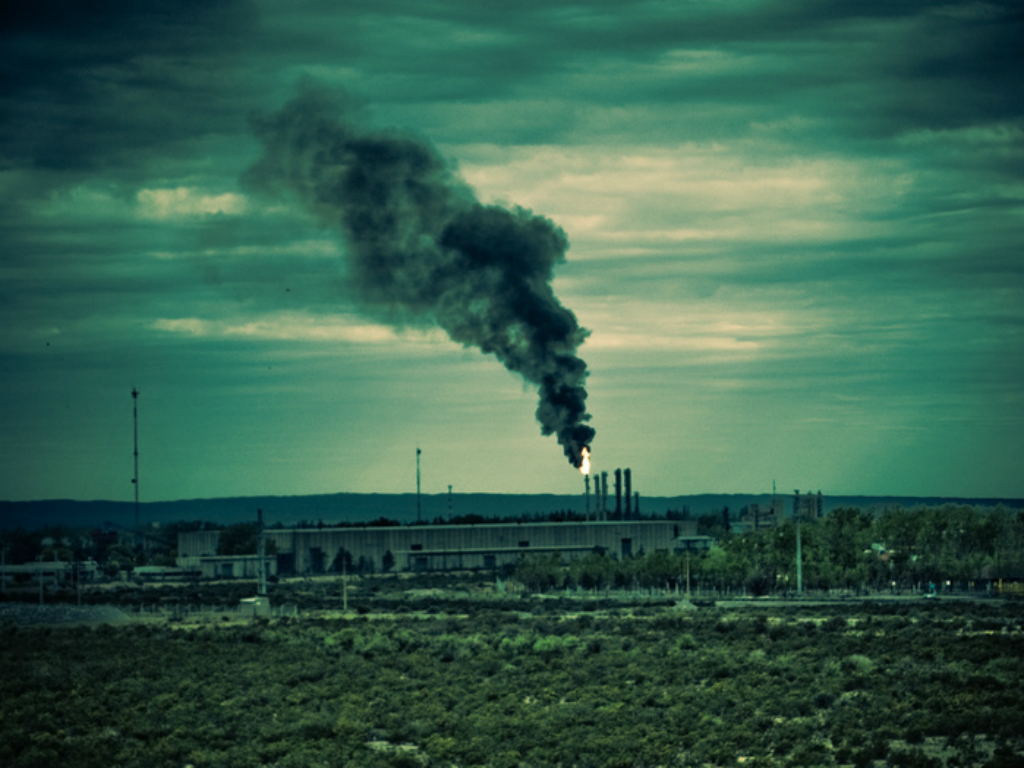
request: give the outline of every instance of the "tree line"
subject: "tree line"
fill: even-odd
[[[1024,512],[1000,507],[991,510],[959,505],[930,508],[889,508],[877,515],[855,508],[840,508],[819,519],[802,520],[799,526],[800,574],[797,570],[798,525],[792,520],[763,531],[739,533],[724,530],[708,550],[687,552],[660,550],[620,559],[598,551],[564,563],[557,555],[525,557],[514,570],[516,579],[535,592],[556,589],[687,589],[722,593],[739,589],[755,595],[796,591],[799,584],[806,590],[889,591],[975,589],[1003,580],[1020,581],[1024,576]],[[707,531],[711,516],[701,524]]]

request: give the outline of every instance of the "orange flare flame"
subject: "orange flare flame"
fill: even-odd
[[[587,447],[583,447],[581,451],[581,462],[579,467],[582,474],[585,475],[589,475],[590,471],[590,455]]]

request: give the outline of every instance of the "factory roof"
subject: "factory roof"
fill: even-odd
[[[295,528],[264,528],[266,533],[281,533],[286,532],[313,533],[323,531],[337,532],[346,531],[380,531],[391,530],[414,531],[427,529],[432,530],[478,530],[484,528],[516,528],[529,527],[562,528],[577,526],[605,526],[642,525],[679,525],[683,523],[693,524],[694,521],[656,519],[626,520],[542,522],[519,522],[452,524],[439,524],[415,523],[390,526],[356,525]]]

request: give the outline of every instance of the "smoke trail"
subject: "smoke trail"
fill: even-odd
[[[538,387],[539,403],[536,413],[543,435],[555,434],[571,464],[579,467],[581,449],[590,444],[595,434],[585,409],[587,368],[575,352],[588,333],[558,300],[551,289],[554,265],[564,260],[568,242],[564,232],[549,220],[522,209],[481,205],[430,144],[411,136],[365,129],[355,118],[355,110],[339,96],[307,86],[277,113],[254,118],[254,129],[265,150],[263,158],[247,173],[246,181],[262,188],[290,188],[321,220],[340,229],[348,247],[349,281],[363,307],[396,320],[431,317],[455,341],[495,355],[506,367]]]

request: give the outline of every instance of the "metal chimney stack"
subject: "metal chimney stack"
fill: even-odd
[[[616,501],[615,510],[616,518],[620,520],[622,512],[622,473],[621,469],[617,468],[614,473],[615,475],[615,491]]]
[[[625,508],[625,518],[631,518],[631,500],[632,496],[631,483],[631,469],[627,467],[624,471],[624,486]]]
[[[607,520],[607,503],[608,489],[607,487],[608,475],[607,471],[602,471],[600,475],[600,483],[601,487],[600,498],[600,516],[602,520]]]

